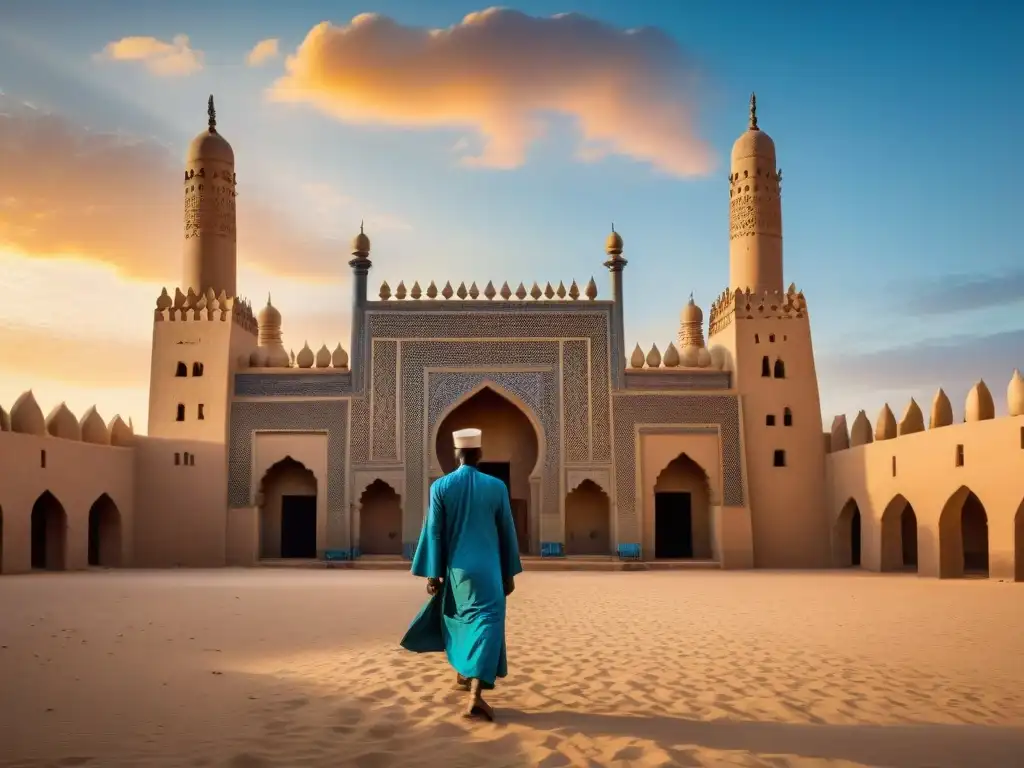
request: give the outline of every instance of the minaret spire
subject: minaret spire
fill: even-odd
[[[216,133],[216,113],[214,103],[214,97],[211,93],[208,100],[208,122],[209,132]]]
[[[757,119],[757,105],[756,94],[752,92],[750,97],[749,116],[749,130],[759,130]],[[212,103],[212,96],[211,98],[211,105]]]

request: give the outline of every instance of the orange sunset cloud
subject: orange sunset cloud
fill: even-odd
[[[279,41],[275,38],[260,40],[250,51],[247,55],[246,61],[249,66],[257,67],[279,56]]]
[[[510,9],[493,8],[467,15],[460,23],[445,29],[406,26],[379,14],[361,14],[344,27],[325,22],[313,27],[295,53],[286,59],[286,74],[272,85],[269,94],[274,101],[309,104],[342,120],[356,123],[476,129],[485,141],[480,155],[463,158],[467,164],[512,169],[523,164],[529,146],[545,132],[547,119],[554,114],[574,119],[581,135],[577,158],[591,161],[614,153],[646,162],[664,172],[679,176],[703,175],[714,169],[713,153],[695,131],[696,67],[670,37],[653,28],[621,30],[577,13],[536,18]]]
[[[91,132],[59,116],[38,111],[0,95],[0,239],[0,247],[39,258],[72,256],[110,263],[126,278],[175,282],[180,275],[182,202],[179,184],[183,165],[174,152],[152,141]],[[284,213],[249,196],[240,196],[238,208],[239,258],[242,263],[276,274],[339,278],[338,253],[345,245],[310,233],[292,222]]]
[[[108,43],[97,57],[118,61],[141,61],[151,73],[160,76],[181,76],[193,74],[203,69],[204,53],[192,48],[187,35],[176,35],[169,43],[150,36],[132,36]]]

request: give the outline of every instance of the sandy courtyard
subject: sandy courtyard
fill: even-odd
[[[94,767],[209,766],[236,768],[335,766],[370,768],[429,766],[856,766],[1010,768],[1024,763],[1024,585],[971,581],[952,582],[850,573],[798,574],[757,572],[525,573],[510,606],[510,675],[490,698],[502,720],[494,725],[464,723],[455,713],[460,696],[450,690],[451,675],[441,655],[417,656],[399,651],[396,644],[424,597],[423,582],[399,571],[249,570],[51,574],[0,578],[0,766],[90,766]]]

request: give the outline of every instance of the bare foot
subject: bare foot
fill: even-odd
[[[455,690],[466,691],[470,691],[470,680],[464,677],[457,673],[456,677],[456,681],[454,686]]]
[[[494,711],[484,700],[482,696],[482,689],[480,680],[475,678],[470,681],[470,693],[469,702],[462,716],[468,719],[485,719],[490,722],[494,722]]]
[[[473,697],[462,716],[467,719],[482,719],[490,722],[494,722],[494,710],[481,697]]]

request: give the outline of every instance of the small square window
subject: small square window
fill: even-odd
[[[776,422],[775,415],[773,414],[767,414],[765,420],[766,426],[775,426]]]
[[[778,467],[786,467],[786,459],[785,450],[778,449],[774,451],[773,462],[773,466]]]

